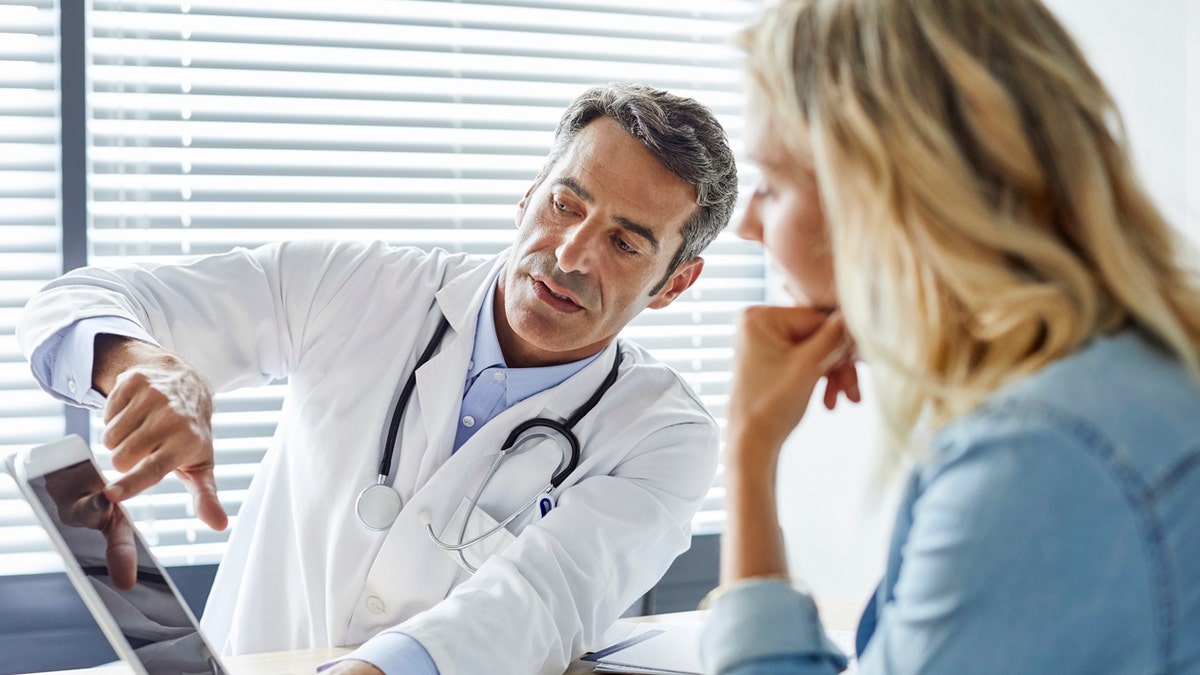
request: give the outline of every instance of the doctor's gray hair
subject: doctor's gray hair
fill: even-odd
[[[697,101],[643,85],[628,83],[611,83],[588,89],[575,99],[564,112],[556,129],[554,143],[538,182],[565,153],[582,129],[602,116],[612,119],[639,141],[667,168],[695,189],[697,210],[682,228],[683,243],[675,253],[664,277],[651,291],[651,295],[657,293],[680,265],[699,256],[730,221],[738,194],[736,165],[723,128],[710,109]]]

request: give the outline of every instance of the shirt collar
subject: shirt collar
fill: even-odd
[[[499,274],[490,287],[479,310],[471,362],[466,381],[468,385],[486,369],[492,367],[504,368],[506,372],[506,406],[511,406],[533,395],[561,384],[596,359],[602,351],[583,359],[568,363],[550,366],[522,368],[510,368],[506,365],[496,332],[493,309]]]

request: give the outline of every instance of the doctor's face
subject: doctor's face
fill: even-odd
[[[828,310],[836,309],[837,302],[830,243],[816,177],[805,158],[791,158],[767,117],[767,104],[757,104],[752,93],[746,119],[746,146],[749,156],[760,169],[761,177],[736,230],[742,238],[762,243],[772,268],[782,273],[785,289],[798,305]]]
[[[662,165],[645,147],[614,121],[603,116],[584,127],[564,155],[548,169],[520,203],[517,216],[519,232],[497,288],[495,314],[497,330],[506,360],[515,368],[572,362],[601,351],[642,309],[666,307],[697,279],[703,264],[699,258],[679,266],[656,293],[649,292],[661,283],[673,256],[682,243],[682,227],[697,209],[694,188]]]

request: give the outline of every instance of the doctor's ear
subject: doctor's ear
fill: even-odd
[[[691,260],[680,265],[677,269],[673,271],[660,290],[654,295],[654,299],[648,304],[649,308],[660,309],[669,305],[680,295],[693,285],[700,275],[704,265],[704,260],[700,257],[696,257]]]
[[[529,199],[532,194],[541,184],[545,178],[546,172],[544,167],[535,178],[518,204],[515,220],[515,226],[519,229],[523,221],[525,211]]]

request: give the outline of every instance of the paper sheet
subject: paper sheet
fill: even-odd
[[[699,657],[699,639],[701,628],[700,623],[678,624],[643,622],[618,621],[604,633],[603,642],[607,646],[582,659],[596,663],[595,672],[642,674],[647,675],[699,675],[703,672]],[[855,638],[854,631],[827,631],[828,637],[847,655],[853,655]],[[851,675],[857,671],[853,657],[848,668],[842,675]]]

